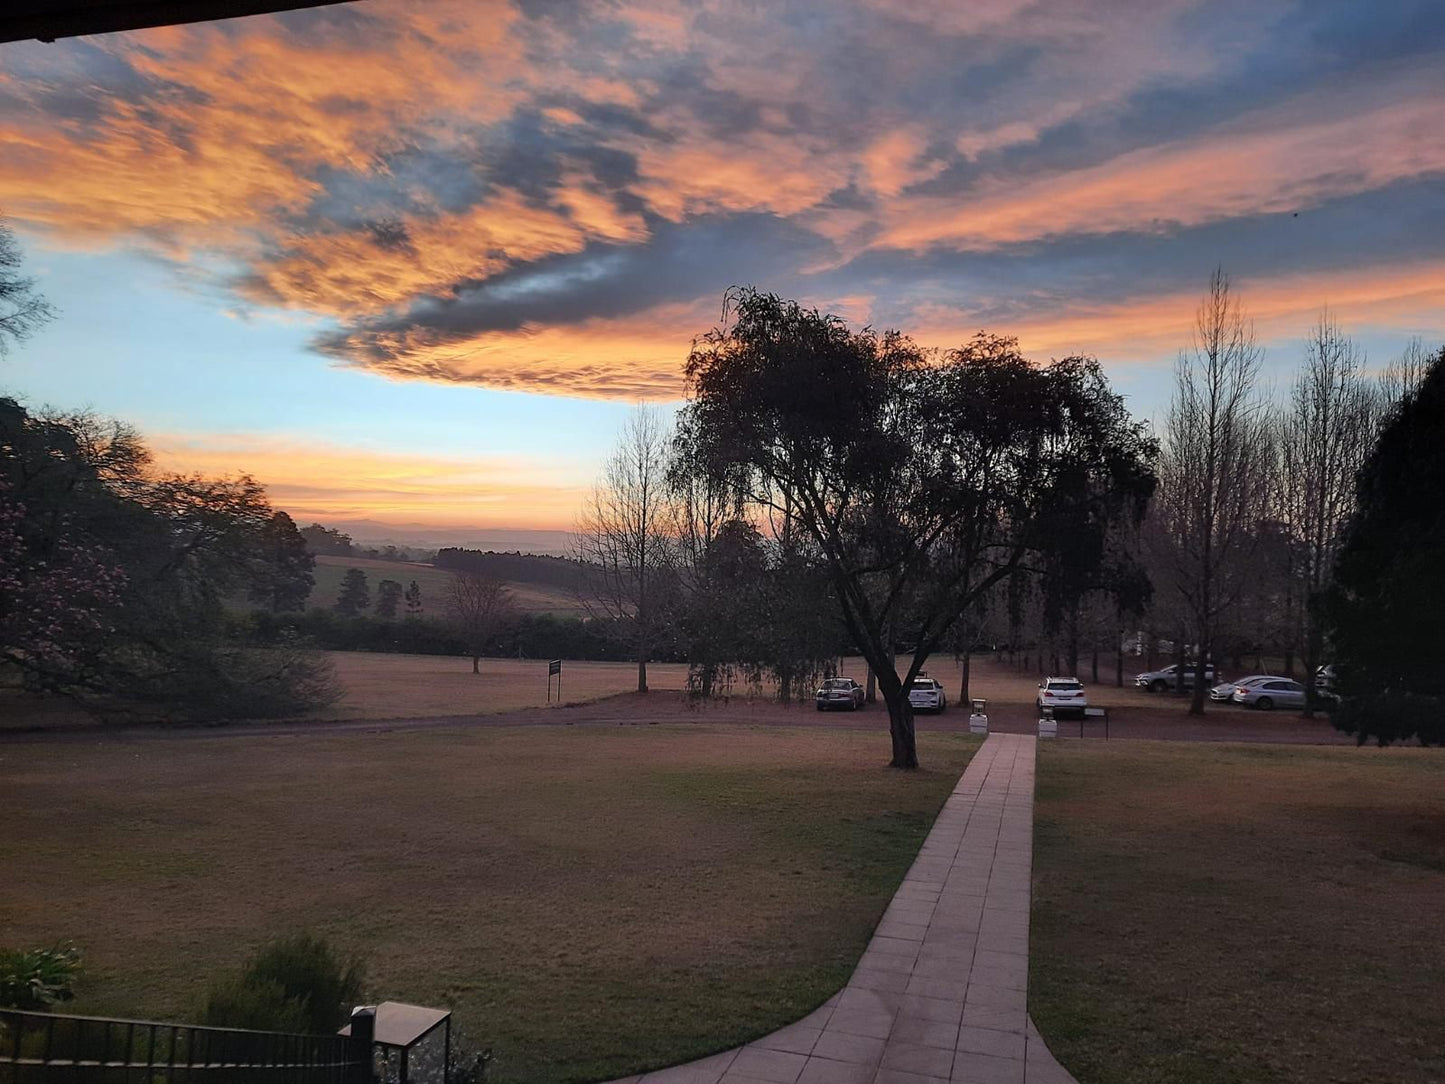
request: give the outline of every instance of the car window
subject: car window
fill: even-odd
[[[1078,691],[1083,688],[1082,683],[1077,681],[1051,681],[1047,683],[1047,688],[1052,690],[1069,691]]]

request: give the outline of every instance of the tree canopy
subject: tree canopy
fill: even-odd
[[[740,503],[772,516],[803,536],[827,572],[844,625],[874,672],[888,706],[895,767],[917,767],[908,685],[960,615],[991,588],[1061,542],[1067,532],[1141,512],[1152,488],[1153,443],[1130,417],[1094,359],[1074,357],[1039,366],[1022,357],[1014,340],[982,333],[954,351],[928,352],[899,332],[852,331],[841,319],[749,288],[729,294],[730,322],[699,340],[686,364],[690,398],[679,419],[678,453],[690,470],[731,486]],[[914,646],[912,662],[901,679],[892,664],[895,639]]]
[[[11,399],[0,399],[0,660],[13,666],[30,690],[63,693],[110,706],[140,705],[197,716],[295,711],[332,695],[322,661],[297,651],[250,652],[225,644],[223,600],[251,593],[292,597],[301,572],[291,539],[254,480],[157,473],[138,434],[122,424],[85,414],[35,415]]]
[[[1355,513],[1346,530],[1324,612],[1336,651],[1337,689],[1342,699],[1333,717],[1337,726],[1363,743],[1372,739],[1382,745],[1417,737],[1424,744],[1445,744],[1445,692],[1440,685],[1445,649],[1445,626],[1438,607],[1445,594],[1445,479],[1445,349],[1434,356],[1424,380],[1395,407],[1357,478]]]

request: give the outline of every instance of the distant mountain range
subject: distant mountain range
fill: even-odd
[[[367,519],[331,519],[322,525],[350,535],[357,546],[374,547],[392,545],[414,549],[441,549],[450,547],[555,556],[569,556],[571,552],[571,533],[564,531],[546,530],[461,528],[441,528],[423,524],[390,524]],[[298,520],[298,526],[305,526],[305,522]]]

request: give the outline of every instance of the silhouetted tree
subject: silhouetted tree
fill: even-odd
[[[261,544],[262,548],[255,580],[249,593],[251,600],[265,605],[273,612],[302,611],[314,585],[314,558],[290,516],[283,511],[276,511],[262,530]]]
[[[326,528],[314,522],[299,532],[313,554],[327,556],[348,556],[353,554],[354,547],[352,538],[338,529]]]
[[[1305,356],[1280,421],[1279,452],[1281,475],[1279,513],[1289,532],[1289,549],[1303,629],[1302,651],[1307,689],[1311,695],[1305,714],[1313,713],[1313,678],[1321,659],[1323,640],[1317,613],[1318,595],[1328,586],[1342,532],[1352,512],[1357,474],[1369,450],[1380,397],[1375,386],[1366,379],[1363,353],[1324,312],[1308,338]]]
[[[0,220],[0,360],[6,356],[13,343],[24,341],[36,330],[54,317],[54,310],[47,300],[34,289],[34,279],[20,274],[23,255],[13,232],[4,222]]]
[[[665,587],[674,572],[673,517],[667,480],[669,436],[665,421],[655,409],[639,405],[627,419],[618,443],[578,521],[575,537],[576,557],[587,574],[578,598],[589,616],[618,631],[628,644],[637,663],[637,692],[647,692],[647,664],[667,628],[670,598]]]
[[[1341,700],[1334,713],[1335,725],[1362,743],[1372,739],[1383,745],[1417,736],[1423,744],[1445,744],[1445,696],[1441,690],[1441,660],[1445,658],[1445,623],[1440,620],[1440,601],[1445,598],[1445,521],[1438,496],[1445,492],[1445,349],[1440,350],[1414,392],[1404,394],[1357,477],[1356,510],[1345,533],[1324,613],[1336,651],[1337,687]]]
[[[1216,270],[1197,313],[1193,349],[1181,354],[1175,369],[1175,390],[1164,425],[1158,499],[1151,513],[1149,538],[1190,621],[1197,648],[1191,714],[1203,713],[1207,686],[1205,675],[1222,615],[1234,605],[1247,586],[1246,559],[1256,537],[1253,527],[1266,507],[1270,475],[1270,428],[1266,407],[1256,388],[1261,354],[1252,329],[1224,271]],[[1176,650],[1182,657],[1186,639],[1178,637]]]
[[[385,620],[393,620],[397,615],[398,607],[402,600],[403,594],[403,588],[399,582],[387,579],[379,582],[374,611],[376,617]]]
[[[344,575],[334,608],[337,613],[345,617],[355,617],[370,607],[371,601],[366,573],[360,568],[349,568]]]
[[[982,335],[958,350],[934,356],[898,333],[851,332],[841,320],[750,289],[729,295],[730,325],[711,332],[696,344],[686,366],[690,398],[679,424],[679,454],[696,472],[732,484],[743,502],[786,519],[824,566],[849,636],[872,668],[889,709],[894,767],[917,767],[913,719],[905,690],[961,613],[1020,567],[1027,555],[1055,541],[1040,529],[1041,514],[1101,501],[1130,501],[1149,480],[1149,441],[1129,418],[1094,360],[1075,358],[1035,367],[1019,354],[1014,340]],[[892,635],[914,647],[907,674],[901,679],[892,665]]]
[[[411,580],[404,594],[406,616],[412,618],[419,618],[423,612],[422,592],[416,580]]]
[[[330,699],[335,693],[324,658],[289,644],[260,651],[237,648],[224,640],[225,600],[251,591],[267,578],[271,555],[267,535],[275,517],[260,486],[250,478],[220,479],[152,473],[146,448],[130,428],[85,414],[32,415],[12,400],[0,399],[0,659],[12,664],[28,688],[73,696],[102,708],[143,705],[198,718],[293,713]]]
[[[514,612],[512,595],[500,578],[489,572],[466,569],[454,573],[447,599],[447,620],[463,639],[471,656],[474,675],[480,672],[479,662],[503,621]]]

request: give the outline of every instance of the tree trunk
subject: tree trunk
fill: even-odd
[[[966,650],[961,659],[961,679],[959,699],[960,709],[969,702],[971,655]]]
[[[1182,631],[1177,633],[1175,654],[1174,694],[1178,697],[1183,697],[1185,693],[1184,675],[1186,668],[1185,635]]]
[[[1304,672],[1301,678],[1305,688],[1305,700],[1304,717],[1313,719],[1316,700],[1315,674],[1319,665],[1320,645],[1314,622],[1310,621],[1307,625],[1304,640]]]
[[[1118,646],[1116,653],[1115,677],[1116,687],[1122,688],[1124,683],[1124,669],[1123,630],[1120,630]]]
[[[1096,644],[1092,650],[1091,663],[1092,682],[1096,685],[1099,683],[1099,652]]]
[[[1197,648],[1197,655],[1195,665],[1195,676],[1191,704],[1189,710],[1189,715],[1203,715],[1205,711],[1205,699],[1208,686],[1206,679],[1206,667],[1213,654],[1210,648],[1209,637],[1201,637],[1201,641]]]
[[[917,769],[916,739],[912,709],[908,699],[906,690],[895,674],[891,680],[883,679],[880,684],[889,711],[892,754],[891,767],[908,770]]]
[[[647,661],[645,656],[638,659],[638,679],[637,690],[640,694],[648,692],[647,675]]]
[[[472,654],[472,670],[473,674],[480,674],[479,663],[480,656],[476,654]]]
[[[868,668],[866,681],[865,700],[866,703],[875,703],[877,699],[877,680],[875,672],[871,665]]]

